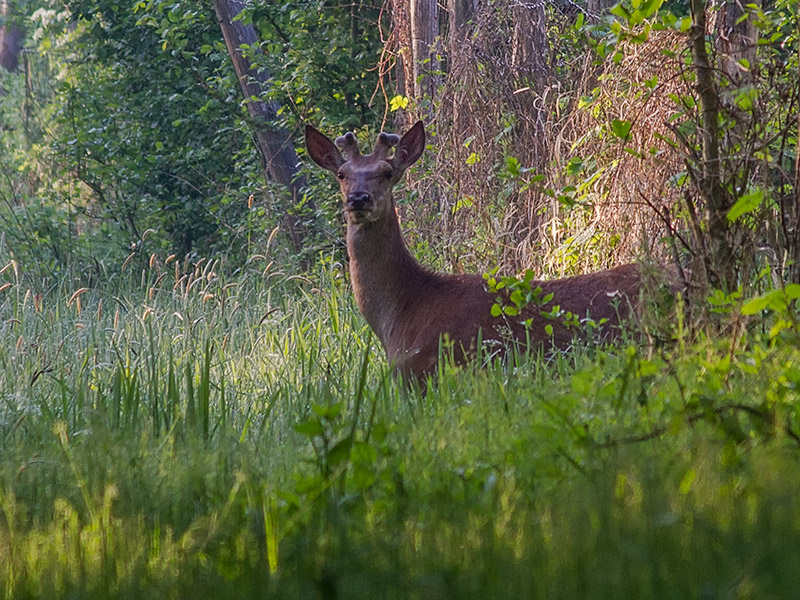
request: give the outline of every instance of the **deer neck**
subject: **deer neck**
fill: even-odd
[[[397,216],[393,209],[388,217],[372,223],[347,223],[347,246],[350,263],[349,267],[354,294],[360,310],[368,323],[385,346],[402,308],[409,303],[428,279],[435,278],[435,274],[423,268],[411,255],[403,241]]]

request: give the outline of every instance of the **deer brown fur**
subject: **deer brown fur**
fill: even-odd
[[[541,286],[544,296],[553,293],[553,299],[546,305],[531,303],[515,317],[492,316],[491,311],[498,295],[488,291],[483,277],[475,274],[447,274],[434,272],[420,265],[410,254],[403,240],[391,190],[405,172],[421,155],[426,144],[423,123],[417,122],[402,138],[381,132],[373,154],[363,155],[359,152],[355,135],[348,133],[333,142],[311,126],[306,126],[306,143],[309,156],[321,167],[333,172],[340,183],[347,226],[346,238],[352,287],[360,310],[384,347],[390,364],[406,377],[423,378],[436,369],[442,338],[451,342],[456,360],[465,361],[474,353],[478,339],[491,351],[501,351],[511,340],[536,347],[564,349],[572,343],[577,330],[542,314],[556,305],[580,318],[588,316],[596,323],[604,322],[605,336],[614,336],[620,322],[638,301],[642,277],[641,267],[631,264],[599,272],[555,280],[531,282],[532,287]],[[531,318],[530,328],[522,323]]]

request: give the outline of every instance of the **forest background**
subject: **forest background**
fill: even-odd
[[[800,398],[798,303],[800,297],[799,30],[797,1],[561,1],[392,0],[382,4],[295,0],[282,5],[259,2],[0,0],[0,598],[59,597],[372,597],[790,597],[798,590]],[[592,271],[635,260],[681,264],[688,294],[642,312],[641,321],[616,348],[579,347],[558,357],[524,356],[479,371],[442,363],[436,385],[416,396],[395,383],[349,295],[339,202],[333,180],[305,160],[301,134],[306,123],[332,136],[353,129],[366,144],[382,130],[401,132],[419,118],[427,125],[429,148],[397,194],[404,235],[422,263],[445,270],[514,274],[528,268],[542,278]]]
[[[89,274],[118,266],[131,253],[146,263],[153,253],[188,256],[222,252],[231,266],[243,263],[281,225],[279,245],[309,264],[335,247],[341,255],[341,227],[330,183],[299,160],[301,124],[309,123],[333,134],[355,128],[368,137],[380,130],[405,130],[416,118],[424,118],[432,138],[426,163],[409,178],[409,194],[401,195],[401,212],[414,247],[433,249],[433,261],[461,271],[500,266],[508,273],[531,267],[546,275],[582,272],[652,254],[692,265],[704,287],[732,291],[760,266],[797,280],[798,244],[795,141],[797,114],[796,25],[791,1],[755,8],[727,2],[712,7],[677,4],[659,12],[659,2],[614,9],[598,3],[476,3],[348,4],[141,3],[126,7],[113,3],[12,3],[3,1],[2,62],[11,69],[3,83],[3,225],[6,241],[28,270],[50,275],[68,266]],[[698,35],[710,43],[698,54]]]

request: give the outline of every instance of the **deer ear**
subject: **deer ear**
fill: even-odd
[[[316,164],[323,168],[335,173],[345,161],[341,154],[330,139],[310,125],[306,125],[305,133],[306,147],[309,155]]]
[[[392,161],[396,169],[405,170],[418,160],[425,148],[425,133],[422,121],[417,121],[412,127],[400,140],[394,154]]]

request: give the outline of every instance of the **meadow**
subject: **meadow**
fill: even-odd
[[[740,301],[714,305],[729,328],[710,336],[678,319],[659,343],[634,332],[614,348],[579,347],[559,356],[516,356],[506,363],[464,369],[442,362],[439,378],[423,393],[406,389],[391,377],[382,351],[354,305],[342,264],[323,259],[310,276],[283,272],[260,255],[232,274],[221,261],[133,257],[121,272],[105,273],[90,290],[66,275],[50,287],[27,276],[21,265],[4,255],[0,303],[0,598],[645,598],[795,598],[800,588],[800,392],[800,354],[795,307],[789,295],[776,303],[775,294],[748,304],[756,315],[745,322]]]

